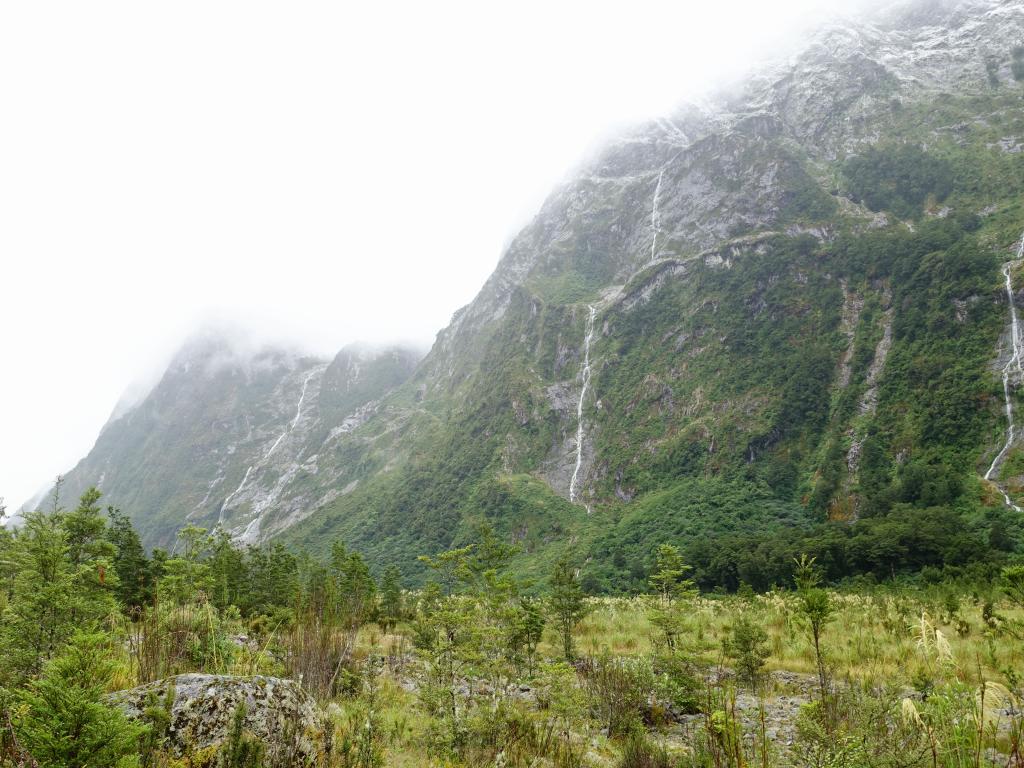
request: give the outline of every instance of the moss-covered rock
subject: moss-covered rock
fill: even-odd
[[[218,748],[227,739],[234,714],[241,705],[245,707],[244,729],[254,738],[263,743],[269,752],[286,753],[300,764],[321,759],[330,749],[330,732],[325,715],[312,697],[294,680],[261,676],[243,677],[222,675],[184,674],[112,694],[110,699],[132,719],[146,719],[148,709],[159,703],[166,707],[167,697],[172,697],[168,733],[169,745],[178,757]]]

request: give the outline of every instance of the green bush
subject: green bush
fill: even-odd
[[[947,161],[929,154],[916,145],[906,144],[893,146],[870,147],[861,154],[848,160],[843,169],[850,195],[874,211],[888,210],[901,218],[917,219],[921,214],[923,204],[930,195],[940,202],[951,192],[953,184],[953,168]]]
[[[634,732],[626,739],[618,764],[618,768],[671,768],[677,764],[663,747],[652,742],[650,738],[641,732]]]
[[[233,715],[232,722],[227,739],[218,752],[216,761],[215,768],[263,768],[264,750],[263,744],[245,731],[244,725],[246,714],[246,708],[244,703],[238,706]]]
[[[129,721],[119,709],[103,700],[103,695],[114,674],[114,665],[110,658],[109,640],[105,635],[79,633],[74,636],[65,650],[45,665],[42,676],[16,694],[15,731],[22,747],[38,761],[40,768],[128,768],[139,765],[139,747],[147,728]]]
[[[765,663],[770,654],[768,648],[768,634],[763,628],[755,624],[746,616],[741,616],[732,627],[731,636],[724,641],[724,650],[733,662],[739,680],[751,687],[756,687],[762,678]]]
[[[648,660],[643,658],[617,658],[605,654],[591,661],[591,667],[586,671],[585,684],[591,697],[593,709],[597,718],[612,736],[621,736],[629,733],[643,721],[655,683],[652,668]]]

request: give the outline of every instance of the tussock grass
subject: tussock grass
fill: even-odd
[[[1002,677],[1007,670],[1024,668],[1024,647],[1005,633],[996,632],[984,621],[982,600],[964,597],[953,612],[942,595],[882,594],[831,593],[837,609],[836,619],[827,626],[824,636],[829,664],[839,676],[866,683],[896,683],[907,685],[938,674],[936,652],[945,657],[944,665],[954,670],[956,678],[971,684]],[[686,648],[711,663],[719,661],[722,644],[738,617],[745,614],[768,631],[771,654],[767,669],[813,675],[816,667],[812,643],[797,619],[795,594],[776,591],[749,599],[734,596],[697,598],[682,608]],[[594,608],[577,629],[577,646],[580,652],[593,657],[605,652],[618,656],[642,655],[655,650],[656,631],[649,621],[649,597],[593,599]],[[540,651],[549,657],[558,655],[557,638],[548,631]],[[1020,611],[996,604],[998,615],[1013,619],[1024,619]],[[926,625],[927,644],[922,644],[922,620]]]

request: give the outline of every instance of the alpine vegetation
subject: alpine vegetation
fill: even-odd
[[[1024,0],[912,0],[819,28],[791,55],[704,99],[618,133],[559,186],[508,245],[492,275],[427,350],[351,345],[328,357],[271,344],[243,352],[219,333],[189,339],[148,394],[115,411],[90,452],[0,535],[0,768],[499,766],[541,767],[1024,766],[1024,430],[1020,419],[1024,350],[1020,318],[1024,263]]]

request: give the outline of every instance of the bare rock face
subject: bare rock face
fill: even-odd
[[[226,741],[236,710],[245,705],[245,730],[265,745],[269,752],[287,755],[298,764],[317,764],[330,750],[330,734],[327,718],[311,696],[292,680],[260,676],[245,677],[199,674],[185,674],[112,694],[110,699],[132,719],[142,719],[147,708],[153,706],[154,696],[158,705],[165,705],[168,694],[172,695],[169,732],[171,746],[177,756],[217,747]]]

